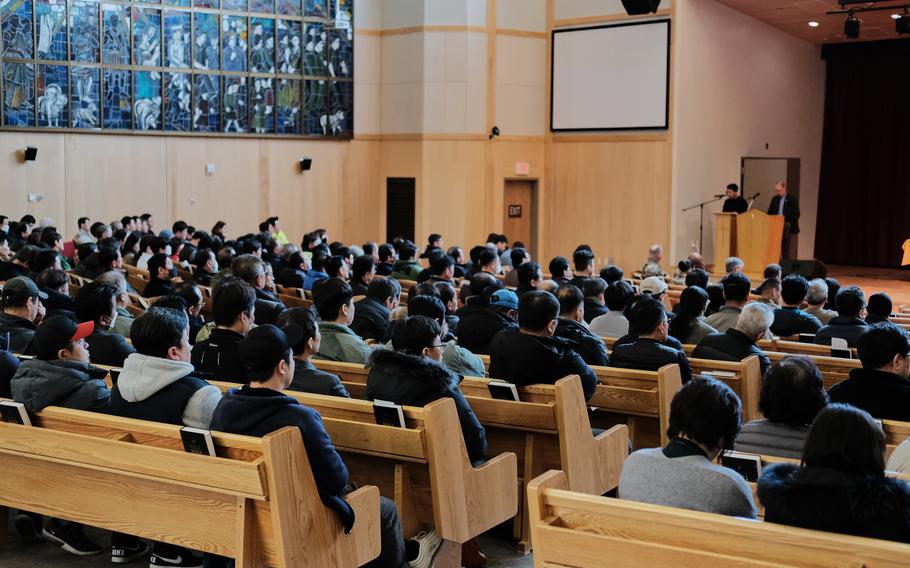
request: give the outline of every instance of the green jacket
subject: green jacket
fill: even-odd
[[[416,280],[417,276],[421,273],[423,269],[418,262],[413,260],[411,261],[396,261],[393,268],[393,271],[389,277],[399,280]]]
[[[130,331],[134,318],[130,312],[124,308],[117,307],[117,316],[113,328],[109,331],[119,334],[126,338],[130,338]]]
[[[312,358],[327,360],[360,364],[366,364],[372,352],[371,347],[347,326],[332,322],[319,322],[319,329],[322,335],[322,339],[319,351]]]
[[[453,339],[445,342],[445,346],[442,362],[444,366],[457,375],[464,377],[474,377],[481,378],[485,377],[485,368],[483,362],[477,355],[462,347],[458,346],[457,342]],[[394,350],[390,340],[381,347],[388,350]]]

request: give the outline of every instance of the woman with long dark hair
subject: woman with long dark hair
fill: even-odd
[[[676,315],[670,323],[668,332],[670,336],[674,337],[684,344],[697,344],[706,336],[713,333],[718,333],[715,329],[703,321],[704,313],[709,301],[707,292],[699,286],[690,286],[682,291],[681,297]]]

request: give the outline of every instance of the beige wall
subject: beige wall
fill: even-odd
[[[689,253],[691,243],[698,240],[698,210],[681,214],[680,209],[722,192],[727,183],[740,181],[740,157],[780,157],[801,159],[799,257],[811,259],[814,244],[823,119],[825,68],[818,48],[711,0],[677,0],[678,25],[675,30],[677,90],[674,102],[673,225],[673,259]],[[713,225],[711,211],[720,211],[721,204],[706,207],[705,252],[709,260],[713,257]]]

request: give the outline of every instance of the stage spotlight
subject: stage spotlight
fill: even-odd
[[[848,18],[845,22],[844,27],[844,35],[849,39],[854,39],[858,38],[860,34],[860,30],[861,22],[855,16],[851,11],[848,16]]]
[[[910,34],[910,15],[905,11],[902,15],[895,19],[895,25],[897,34],[902,35]]]
[[[644,15],[650,13],[656,13],[661,2],[661,0],[622,0],[622,3],[628,15]]]

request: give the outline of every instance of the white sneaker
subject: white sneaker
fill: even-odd
[[[421,532],[411,540],[416,542],[420,548],[417,557],[408,563],[409,568],[430,568],[433,564],[433,560],[441,545],[442,540],[437,534],[434,529],[428,532]]]

